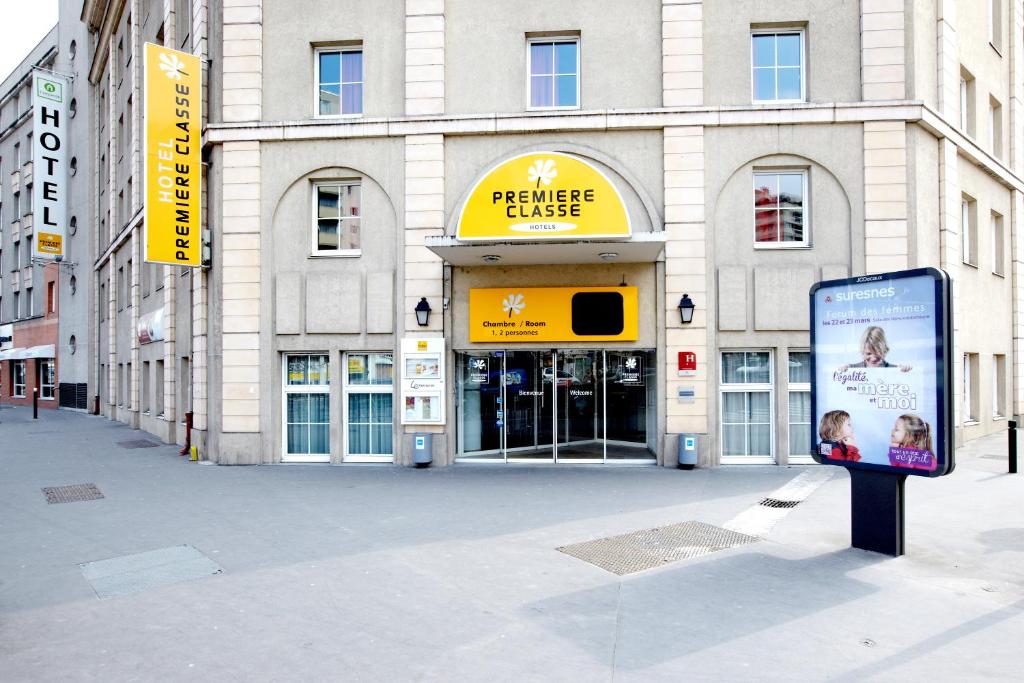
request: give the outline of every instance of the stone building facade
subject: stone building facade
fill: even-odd
[[[471,0],[306,0],[88,0],[82,13],[96,40],[90,76],[96,107],[97,378],[103,413],[171,440],[182,440],[181,415],[191,409],[203,456],[222,464],[305,462],[412,462],[416,443],[430,443],[434,462],[674,462],[680,434],[696,436],[702,464],[809,462],[808,290],[817,280],[927,266],[945,269],[953,280],[955,320],[954,379],[957,437],[963,441],[1004,428],[1024,398],[1019,238],[1024,200],[1021,89],[1024,84],[1024,2],[935,0],[748,0],[726,3],[679,0],[552,2],[482,3]],[[213,267],[184,271],[141,265],[139,199],[139,46],[148,40],[200,54],[207,64],[206,207]],[[629,238],[536,241],[461,239],[457,226],[474,189],[517,158],[532,154],[580,162],[611,184],[628,216]],[[472,297],[493,288],[613,288],[636,287],[636,334],[629,338],[563,342],[479,341]],[[162,309],[166,339],[139,345],[138,319]],[[420,399],[406,378],[433,373],[440,404]],[[697,305],[691,322],[683,324],[678,307],[684,295]],[[443,347],[438,364],[403,349]],[[682,376],[680,353],[693,364]]]

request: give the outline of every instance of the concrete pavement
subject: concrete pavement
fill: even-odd
[[[307,466],[219,467],[187,462],[172,446],[126,450],[118,442],[152,437],[100,418],[49,410],[34,422],[28,409],[0,409],[0,680],[9,681],[66,680],[517,680],[714,680],[1017,680],[1023,667],[1018,648],[1024,636],[1024,475],[1005,475],[1005,434],[975,441],[961,449],[956,473],[940,480],[911,479],[907,486],[907,556],[893,559],[849,549],[849,482],[845,470],[837,472],[774,525],[762,541],[621,577],[554,550],[562,545],[690,520],[723,526],[808,468],[736,467],[686,471],[649,467],[538,467],[466,465],[422,470],[384,466]],[[223,573],[99,600],[79,564],[188,544],[222,568]],[[48,506],[41,487],[95,482],[104,499]]]

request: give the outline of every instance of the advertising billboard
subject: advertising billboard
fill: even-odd
[[[35,227],[36,238],[33,242],[32,258],[59,259],[64,258],[67,221],[67,138],[68,120],[67,113],[68,87],[66,79],[55,74],[36,71],[33,75],[33,125],[35,133],[32,141],[34,165],[34,180],[32,188],[32,204],[37,220]]]
[[[518,288],[471,288],[469,295],[469,341],[487,343],[573,341],[637,341],[639,329],[638,287],[622,286],[606,287]]]
[[[200,207],[201,187],[201,66],[199,57],[147,42],[144,47],[144,148],[145,158],[144,187],[144,258],[146,262],[200,267],[202,240]]]
[[[938,269],[927,268],[816,283],[810,291],[811,325],[812,405],[813,457],[819,462],[861,469],[934,477],[950,473],[954,466],[951,357],[952,341],[948,277]]]

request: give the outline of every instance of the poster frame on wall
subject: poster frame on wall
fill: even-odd
[[[952,358],[953,344],[951,290],[950,278],[943,270],[927,267],[894,272],[823,281],[814,284],[809,291],[810,306],[811,384],[812,456],[817,463],[844,466],[850,469],[934,478],[951,473],[955,466],[955,432],[953,398],[953,373]],[[817,305],[817,294],[823,289],[828,297],[832,291],[860,291],[865,285],[874,288],[897,285],[903,279],[929,277],[933,283],[934,319],[932,328],[934,352],[936,423],[932,431],[934,436],[933,444],[937,465],[934,471],[859,461],[837,460],[821,456],[817,447],[818,405],[822,392],[818,384],[818,329],[823,313]],[[856,332],[857,339],[851,338],[851,343],[858,344],[860,329],[859,325],[850,329]]]

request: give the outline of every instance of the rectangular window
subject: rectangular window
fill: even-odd
[[[125,288],[124,286],[126,307],[131,308],[133,304],[132,300],[133,284],[132,277],[133,279],[133,265],[132,260],[127,260],[125,267]]]
[[[976,202],[971,198],[966,195],[962,196],[961,215],[962,253],[963,262],[973,266],[977,266],[977,232],[976,225],[977,221],[976,212]]]
[[[151,365],[150,361],[143,361],[141,377],[142,383],[140,400],[142,413],[148,415],[150,412],[151,399],[150,394],[151,383],[150,378]]]
[[[192,411],[191,398],[191,379],[190,358],[187,356],[182,356],[179,360],[179,373],[177,414],[180,422],[185,424],[186,420],[186,413]]]
[[[580,100],[580,69],[579,38],[565,38],[563,39],[541,39],[528,41],[528,74],[529,108],[536,109],[578,108]]]
[[[989,0],[988,5],[988,38],[991,46],[1001,53],[1002,49],[1001,39],[1002,35],[1002,6],[1005,0]]]
[[[157,417],[163,417],[164,413],[164,360],[157,360],[155,363],[154,386],[154,411]]]
[[[1003,418],[1006,414],[1005,402],[1006,388],[1006,355],[993,354],[992,373],[992,414],[994,418]]]
[[[972,137],[975,135],[975,81],[973,76],[965,69],[961,66],[960,93],[960,126],[962,131]]]
[[[806,93],[804,73],[804,32],[799,30],[780,32],[753,32],[751,38],[752,76],[752,98],[754,102],[797,102],[806,100]]]
[[[805,218],[807,214],[807,171],[755,171],[753,175],[754,235],[756,247],[802,247],[809,246],[808,228]]]
[[[56,301],[55,282],[52,281],[47,284],[47,313],[51,314],[56,312]]]
[[[990,150],[995,157],[1002,158],[1002,108],[1000,103],[995,99],[990,97],[989,108],[989,140]]]
[[[26,361],[22,360],[16,360],[11,363],[12,369],[12,388],[14,397],[22,398],[26,398]]]
[[[1004,246],[1005,242],[1004,231],[1004,221],[1003,216],[993,211],[991,217],[992,264],[992,272],[997,275],[1001,276],[1005,276],[1004,255]]]
[[[963,355],[963,423],[972,423],[977,422],[979,413],[978,408],[978,398],[977,383],[978,379],[977,366],[977,354],[968,354]]]
[[[811,372],[810,367],[810,353],[805,351],[790,351],[788,358],[789,457],[790,462],[811,461],[812,437],[810,399]]]
[[[55,397],[55,361],[51,359],[39,360],[40,388],[39,398],[43,400],[53,400]]]
[[[330,441],[328,355],[286,355],[284,361],[284,411],[285,415],[284,460],[313,461],[330,461]]]
[[[178,49],[187,52],[191,52],[191,44],[190,35],[192,23],[192,0],[176,0],[175,5],[175,34],[178,44]]]
[[[346,460],[392,459],[393,455],[392,433],[393,429],[393,355],[389,353],[349,353],[343,359],[346,375],[345,390]]]
[[[363,52],[361,48],[354,49],[319,49],[316,54],[316,64],[318,92],[317,116],[339,116],[360,115],[363,111]]]
[[[133,406],[132,401],[132,363],[128,362],[125,366],[125,371],[124,404],[127,409],[132,409]]]
[[[721,358],[721,443],[723,463],[734,462],[767,463],[773,462],[772,427],[772,376],[771,353],[767,351],[750,352],[723,352]]]
[[[118,375],[117,380],[117,393],[118,391],[117,402],[117,406],[124,406],[127,393],[126,384],[125,367],[123,363],[118,363],[117,370]]]
[[[26,303],[26,307],[27,309],[25,317],[32,317],[35,315],[34,310],[34,305],[33,288],[27,288],[25,291],[25,295],[24,299]]]
[[[318,183],[314,187],[314,208],[316,219],[313,226],[312,247],[312,255],[358,256],[360,252],[360,223],[361,187],[359,182]]]

